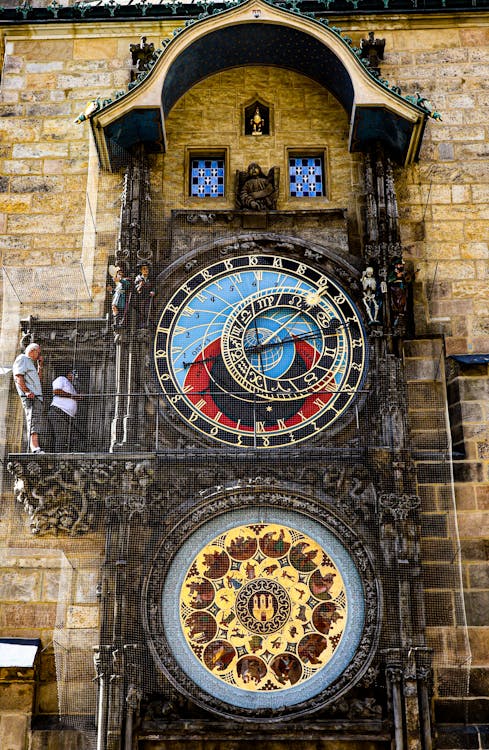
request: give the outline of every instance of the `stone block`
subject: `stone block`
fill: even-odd
[[[489,28],[471,27],[469,28],[462,28],[459,30],[460,42],[464,47],[486,47],[489,43]]]
[[[5,750],[23,750],[27,745],[27,734],[30,720],[30,716],[17,713],[4,712],[0,717],[0,746]]]
[[[4,569],[0,571],[0,601],[4,602],[11,601],[26,601],[38,600],[40,597],[40,589],[41,575],[40,571],[30,571],[26,570],[22,571],[10,571]]]
[[[33,629],[38,630],[48,628],[53,628],[56,620],[56,604],[45,604],[41,603],[37,604],[26,603],[21,605],[17,604],[4,604],[0,610],[0,627],[8,627],[20,629]]]
[[[433,462],[419,462],[416,464],[417,476],[418,482],[422,484],[436,484],[450,482],[451,478],[450,469],[446,464]]]
[[[4,89],[8,90],[12,89],[18,91],[23,90],[26,86],[26,77],[19,75],[9,75],[4,78],[2,84]]]
[[[440,406],[444,404],[444,399],[440,384],[412,382],[407,384],[408,398],[410,406],[414,408],[423,408],[429,403],[433,408],[439,404]]]
[[[423,573],[423,580],[425,589],[454,589],[458,584],[458,576],[457,565],[450,563],[441,563],[427,563],[422,565]]]
[[[42,172],[42,163],[36,160],[16,160],[6,159],[0,162],[0,168],[5,174],[17,176],[20,175],[40,175]]]
[[[489,668],[474,668],[470,671],[469,694],[471,696],[489,696]]]
[[[489,561],[489,539],[461,539],[461,551],[464,561]]]
[[[4,142],[9,142],[14,145],[24,142],[31,143],[40,140],[43,123],[42,118],[15,118],[0,118],[0,134]]]
[[[440,352],[440,342],[433,340],[414,339],[409,341],[404,342],[403,348],[406,357],[421,357],[434,358],[438,359]]]
[[[28,73],[25,77],[25,88],[32,90],[49,91],[63,86],[59,82],[61,77],[59,73],[55,72],[48,72],[46,73]]]
[[[428,591],[425,592],[426,622],[428,627],[454,626],[454,611],[453,596],[451,592],[443,591]]]
[[[485,281],[472,281],[467,279],[463,281],[458,280],[452,281],[453,297],[460,299],[470,299],[474,300],[479,299],[488,301],[489,295],[489,282]]]
[[[56,602],[58,598],[59,594],[60,572],[57,570],[48,570],[43,570],[42,579],[42,600],[47,602],[51,601]]]
[[[55,682],[57,677],[56,664],[54,651],[51,648],[41,652],[39,672],[39,678],[40,682]]]
[[[64,161],[60,159],[50,159],[46,158],[43,163],[43,171],[45,175],[73,174],[86,175],[87,165],[86,159],[69,159]]]
[[[14,145],[13,152],[13,158],[20,159],[43,159],[47,157],[68,157],[68,145],[64,143],[56,143],[44,141],[40,143],[30,144],[22,144]]]
[[[59,117],[60,115],[64,115],[68,116],[72,114],[71,105],[63,100],[59,102],[42,102],[26,105],[25,110],[25,114],[29,116],[46,118],[51,117]],[[68,127],[71,131],[71,119],[70,121],[70,125],[66,122],[65,129],[69,132]],[[51,136],[49,132],[45,134],[46,138],[57,136]]]
[[[465,591],[465,597],[467,624],[470,626],[482,626],[487,625],[489,608],[489,590],[482,590],[480,591]]]
[[[57,728],[54,730],[43,730],[37,729],[32,731],[30,750],[86,750],[87,746],[86,732],[81,733],[76,730],[62,730]]]
[[[23,195],[24,196],[0,194],[0,211],[10,214],[28,212],[31,204],[31,197]]]
[[[56,61],[70,60],[73,55],[73,41],[69,39],[40,39],[30,38],[27,40],[15,40],[14,45],[15,54],[22,56],[26,60],[30,60],[37,61],[42,60],[46,62],[51,60]]]
[[[90,628],[98,626],[99,614],[98,607],[90,606],[75,605],[68,608],[67,627],[70,628]]]
[[[472,667],[489,667],[489,655],[487,645],[489,642],[489,627],[487,625],[478,627],[468,626],[468,632],[472,655]]]
[[[472,339],[473,347],[473,352],[481,352],[481,353],[489,351],[489,336],[478,336],[474,335]]]
[[[459,380],[460,402],[479,401],[486,402],[489,392],[489,379],[486,377],[461,377]]]
[[[8,225],[9,231],[18,234],[56,234],[62,232],[65,219],[64,215],[60,214],[56,215],[52,214],[48,214],[42,215],[38,214],[34,216],[30,215],[20,215],[22,216],[13,215],[9,216]]]
[[[87,88],[97,92],[102,88],[113,86],[113,79],[111,73],[103,72],[99,73],[70,75],[59,75],[56,82],[57,86],[66,89],[75,89]]]
[[[473,485],[457,484],[454,487],[455,491],[456,505],[458,510],[470,510],[476,508],[475,490]]]
[[[453,461],[453,476],[455,482],[480,482],[484,480],[484,468],[482,463],[473,461]]]
[[[10,181],[12,193],[39,193],[43,195],[53,192],[63,192],[65,183],[64,177],[49,177],[35,176],[33,177],[12,177]]]
[[[458,556],[458,550],[453,539],[444,540],[440,539],[422,538],[421,542],[422,558],[427,562],[435,562],[439,561],[452,563]]]
[[[409,381],[428,381],[439,380],[441,376],[440,369],[437,361],[430,359],[410,358],[405,361],[405,369],[406,379]]]
[[[34,689],[34,682],[29,682],[25,683],[21,682],[0,682],[0,711],[10,711],[30,713],[33,711]]]
[[[56,714],[58,710],[58,694],[56,681],[38,685],[36,697],[36,713],[52,713]]]
[[[448,446],[447,435],[438,430],[427,430],[423,431],[419,430],[411,430],[410,436],[413,447],[419,450],[430,450],[434,451],[447,448]]]
[[[423,513],[421,519],[421,529],[422,535],[426,538],[446,538],[448,534],[447,531],[447,517],[446,513],[440,514],[431,514]]]
[[[60,193],[54,193],[47,195],[34,195],[32,199],[32,214],[46,214],[51,213],[60,214],[64,208],[69,216],[78,215],[84,212],[85,197],[83,192],[79,191],[70,193],[66,192]]]
[[[437,728],[437,738],[436,745],[439,750],[475,750],[479,748],[479,737],[477,732],[474,727],[468,727],[464,726],[458,727],[452,725],[452,721],[447,726],[439,725]]]

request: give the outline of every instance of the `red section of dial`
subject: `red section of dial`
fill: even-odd
[[[189,399],[200,413],[224,426],[246,432],[254,432],[254,426],[241,424],[238,413],[234,419],[220,411],[214,400],[211,391],[213,383],[212,370],[217,360],[221,355],[221,344],[220,339],[216,339],[198,356],[190,367],[185,380],[185,391]],[[296,413],[284,420],[282,426],[277,423],[263,427],[264,431],[270,433],[283,429],[283,424],[287,428],[295,426],[321,412],[325,405],[331,397],[331,393],[322,392],[321,394],[315,393],[304,399],[299,399],[299,406]],[[295,345],[296,354],[304,364],[307,371],[316,364],[320,357],[318,351],[307,342],[298,340]],[[280,415],[280,400],[269,402],[274,404],[274,410]],[[252,403],[252,393],[243,393],[244,398]],[[325,382],[325,389],[329,383]]]

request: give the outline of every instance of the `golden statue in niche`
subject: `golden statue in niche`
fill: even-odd
[[[242,111],[244,131],[244,135],[249,136],[266,136],[270,135],[271,117],[270,107],[268,106],[257,96],[245,106]]]
[[[265,125],[265,121],[260,112],[259,106],[257,105],[253,116],[250,121],[251,129],[251,134],[254,136],[261,136]]]

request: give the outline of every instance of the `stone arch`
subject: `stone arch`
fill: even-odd
[[[290,69],[310,77],[334,95],[348,114],[350,125],[349,147],[351,151],[366,151],[376,142],[380,142],[398,163],[409,163],[417,157],[426,120],[427,112],[382,84],[364,65],[352,49],[349,41],[336,30],[316,20],[269,5],[260,0],[249,0],[238,7],[206,18],[176,33],[167,45],[149,74],[125,95],[113,101],[106,102],[91,115],[91,122],[103,166],[114,168],[114,155],[118,148],[129,149],[137,143],[145,143],[150,150],[166,150],[165,120],[177,100],[196,83],[222,70],[240,66],[269,65]]]

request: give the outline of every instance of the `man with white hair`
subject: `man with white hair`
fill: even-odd
[[[43,398],[41,381],[43,360],[40,344],[32,343],[26,347],[25,353],[18,355],[13,364],[13,375],[17,391],[21,399],[25,414],[31,453],[45,453],[41,449],[39,442],[39,433],[43,431]]]

